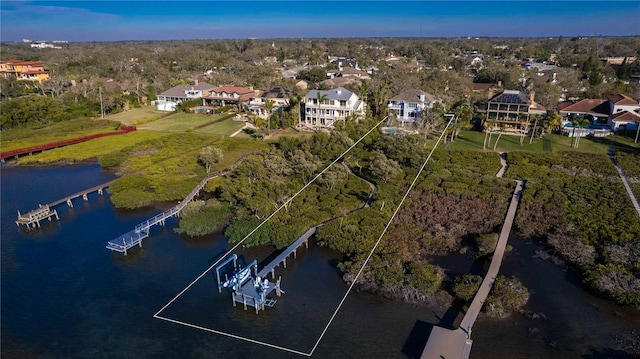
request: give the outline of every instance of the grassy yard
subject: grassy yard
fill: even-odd
[[[231,118],[230,118],[223,121],[200,128],[194,131],[197,133],[212,135],[225,136],[229,136],[244,126],[244,122],[240,121],[235,121]],[[211,120],[216,119],[213,117],[206,117]],[[248,135],[247,138],[251,138]]]
[[[120,124],[117,122],[106,120],[81,119],[76,120],[61,122],[40,129],[26,128],[14,128],[3,130],[1,134],[1,152],[40,145],[52,142],[75,138],[100,133],[114,131]]]
[[[23,156],[18,159],[18,164],[52,163],[60,161],[72,162],[98,158],[103,155],[121,150],[122,149],[151,139],[163,137],[165,134],[139,131],[135,131],[126,134],[113,136],[104,137],[73,145],[45,151],[31,156]]]
[[[224,114],[211,116],[208,116],[200,114],[178,113],[163,118],[159,120],[142,124],[136,127],[140,130],[145,130],[159,132],[173,132],[171,133],[181,132],[194,131],[197,127],[225,116]]]
[[[157,110],[155,106],[144,106],[146,107],[136,108],[130,110],[115,114],[107,116],[106,119],[120,122],[126,125],[134,125],[157,118],[168,113],[165,111],[161,111]]]
[[[571,147],[572,139],[568,137],[557,134],[553,134],[540,138],[534,138],[531,144],[529,144],[529,137],[525,137],[522,146],[520,143],[520,136],[508,135],[501,135],[495,151],[507,151],[560,152],[571,151],[607,155],[611,141],[611,137],[599,138],[584,137],[580,139],[578,148]],[[477,131],[463,131],[456,140],[448,144],[446,148],[454,150],[483,150],[483,143],[485,139],[485,134]],[[613,147],[614,151],[633,152],[640,153],[640,144],[634,144],[632,140],[626,137],[616,136]],[[490,145],[487,146],[486,150],[492,150],[497,138],[497,134],[492,134]]]

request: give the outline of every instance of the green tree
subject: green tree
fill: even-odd
[[[440,286],[442,282],[443,278],[442,274],[431,265],[423,262],[410,262],[406,272],[406,280],[408,285],[417,290],[427,295],[433,295]]]
[[[215,147],[209,146],[202,149],[199,156],[199,161],[205,166],[207,174],[209,173],[212,165],[219,162],[223,158],[223,154],[221,150]]]
[[[481,276],[469,274],[465,274],[456,278],[453,288],[454,293],[455,297],[464,301],[467,302],[473,299],[477,292],[483,280]]]
[[[515,277],[509,278],[499,275],[495,281],[486,302],[485,310],[491,315],[501,316],[506,314],[511,311],[517,311],[522,310],[529,300],[529,292],[525,286]]]
[[[399,164],[395,161],[387,158],[385,154],[380,151],[374,151],[372,160],[369,166],[369,170],[375,177],[379,178],[388,183],[391,179],[401,172],[401,168]]]

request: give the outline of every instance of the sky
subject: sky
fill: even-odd
[[[640,1],[455,1],[292,1],[246,1],[238,0],[216,1],[135,1],[15,1],[1,0],[0,5],[0,41],[40,40],[97,41],[217,39],[270,38],[388,37],[522,37],[617,36],[640,35]]]

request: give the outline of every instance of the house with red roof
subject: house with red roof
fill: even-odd
[[[6,60],[8,61],[0,61],[0,73],[4,78],[13,77],[19,80],[34,81],[41,82],[49,79],[49,72],[44,67],[44,62],[38,61]]]
[[[254,98],[260,95],[261,91],[259,90],[255,90],[251,87],[227,86],[215,87],[211,89],[202,97],[204,106],[210,105],[217,106],[228,106],[226,105],[234,106],[241,108],[243,104],[247,104]]]
[[[613,94],[606,96],[606,99],[586,99],[575,101],[567,101],[559,103],[557,107],[564,120],[569,121],[579,118],[586,118],[590,120],[595,124],[606,124],[611,130],[616,131],[622,129],[631,128],[635,129],[640,120],[640,104],[635,100],[623,94]]]

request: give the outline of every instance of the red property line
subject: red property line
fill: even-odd
[[[83,142],[98,138],[115,135],[125,134],[136,130],[136,126],[121,126],[119,130],[115,131],[102,133],[86,136],[65,140],[53,142],[41,145],[20,149],[3,152],[0,153],[0,160],[4,160],[7,158],[14,157],[16,158],[22,155],[29,154],[46,150],[65,146]]]

